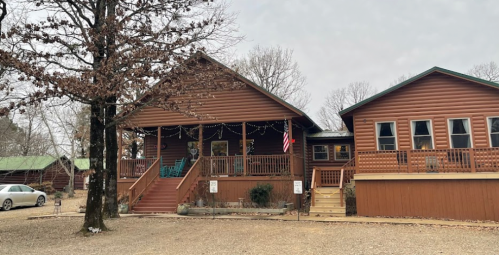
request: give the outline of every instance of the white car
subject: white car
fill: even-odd
[[[14,207],[25,206],[43,206],[47,199],[47,196],[45,192],[35,190],[25,185],[19,184],[0,184],[0,209],[5,211],[9,210]]]

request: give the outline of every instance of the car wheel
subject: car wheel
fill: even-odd
[[[44,205],[45,201],[45,198],[43,196],[39,196],[36,203],[36,206],[40,207]]]
[[[8,199],[7,199],[3,202],[2,206],[2,210],[7,211],[11,209],[12,207],[12,200]]]

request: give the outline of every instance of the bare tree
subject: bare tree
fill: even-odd
[[[397,85],[413,77],[414,75],[410,73],[406,74],[408,75],[404,75],[400,76],[388,85],[390,86],[388,87],[392,87]]]
[[[485,80],[495,82],[499,82],[499,68],[497,64],[495,62],[491,61],[492,62],[488,63],[473,66],[473,68],[468,71],[468,75],[474,76]]]
[[[53,97],[66,97],[90,106],[90,143],[89,154],[91,171],[85,217],[81,231],[86,232],[89,227],[104,229],[102,196],[104,172],[106,179],[106,207],[111,217],[117,217],[116,171],[117,153],[116,125],[125,117],[116,115],[117,107],[129,114],[151,105],[170,111],[176,111],[188,116],[201,118],[205,115],[196,112],[193,106],[198,104],[199,98],[209,97],[214,90],[239,88],[243,85],[236,80],[233,74],[216,65],[211,65],[201,60],[201,54],[193,54],[207,46],[217,47],[216,51],[237,43],[240,38],[234,35],[234,16],[227,13],[227,7],[223,2],[178,0],[122,1],[115,0],[95,1],[36,0],[28,2],[36,5],[35,9],[43,8],[45,17],[38,17],[27,23],[9,30],[8,37],[20,40],[25,58],[21,58],[0,48],[0,65],[16,69],[19,80],[30,81],[37,90],[23,98],[11,102],[0,110],[0,117],[16,109],[24,109],[25,105],[35,104]],[[145,95],[136,100],[136,90]],[[106,144],[106,170],[103,164]],[[221,83],[219,79],[225,79],[229,82]]]
[[[339,130],[344,130],[345,126],[339,114],[339,112],[370,97],[376,93],[376,89],[375,89],[367,82],[353,82],[346,87],[330,91],[326,97],[326,101],[324,105],[320,109],[318,113],[320,122],[326,129],[338,131]]]
[[[306,82],[306,78],[300,71],[297,63],[293,61],[293,50],[287,49],[283,49],[279,46],[275,47],[264,48],[256,45],[248,54],[245,58],[235,61],[236,70],[242,75],[275,95],[292,104],[296,107],[305,111],[307,106],[310,101],[310,94],[305,90]]]

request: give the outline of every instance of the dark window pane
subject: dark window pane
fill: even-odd
[[[327,153],[315,153],[315,160],[327,160]]]
[[[491,141],[492,147],[499,147],[499,134],[491,134]]]
[[[469,135],[451,135],[452,145],[453,148],[470,148],[471,146],[470,139]]]
[[[395,138],[378,138],[379,148],[379,150],[395,150]]]
[[[433,149],[431,136],[421,136],[417,137],[414,137],[414,148],[417,149]]]
[[[466,130],[464,126],[463,120],[461,119],[456,119],[451,121],[453,121],[453,130],[452,134],[467,134]]]
[[[326,146],[314,146],[314,160],[327,160],[328,158],[328,147]]]
[[[316,153],[321,152],[326,152],[327,150],[326,151],[326,146],[314,146],[314,150]]]
[[[347,145],[337,145],[335,146],[336,160],[346,160],[350,159],[349,150],[349,146]]]
[[[499,134],[499,118],[492,118],[490,119],[491,125],[491,133],[495,133],[498,132]]]
[[[382,136],[394,136],[394,135],[391,129],[391,123],[380,123],[380,127],[379,134],[380,138]]]
[[[20,192],[20,190],[18,186],[12,186],[9,190],[9,192]]]
[[[23,192],[32,192],[32,189],[26,186],[19,186]]]
[[[415,124],[415,135],[430,135],[427,124],[428,124],[428,121],[416,121]]]

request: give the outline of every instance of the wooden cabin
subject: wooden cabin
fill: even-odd
[[[346,109],[340,113],[349,131],[353,132],[355,140],[355,158],[343,166],[345,172],[354,173],[357,201],[357,211],[359,216],[401,216],[485,220],[499,220],[499,112],[499,84],[440,68],[435,67],[427,71]]]
[[[197,112],[213,117],[201,119],[188,117],[179,113],[152,107],[146,107],[127,117],[125,129],[133,129],[144,134],[144,159],[122,159],[119,163],[118,193],[129,193],[130,206],[134,212],[171,212],[176,210],[177,204],[195,201],[199,198],[212,200],[206,185],[209,180],[218,180],[218,192],[215,197],[216,202],[227,203],[242,201],[250,202],[248,190],[260,183],[270,183],[273,187],[273,200],[297,203],[293,190],[293,180],[302,180],[305,187],[309,187],[312,174],[308,154],[314,156],[314,148],[331,148],[331,156],[315,160],[320,163],[335,162],[337,169],[353,154],[353,137],[341,135],[338,145],[343,145],[338,150],[348,148],[348,155],[338,153],[336,160],[333,151],[336,144],[311,137],[311,144],[307,146],[308,136],[323,131],[306,114],[241,76],[236,76],[244,85],[243,89],[215,91],[212,98],[203,99],[203,105],[197,109]],[[164,169],[173,168],[183,159],[187,160],[177,175],[169,176],[164,174]],[[283,136],[286,129],[288,130],[289,149],[285,152],[283,148]],[[207,56],[202,54],[203,59],[214,65],[223,65]],[[325,134],[323,138],[334,137],[334,134]]]

